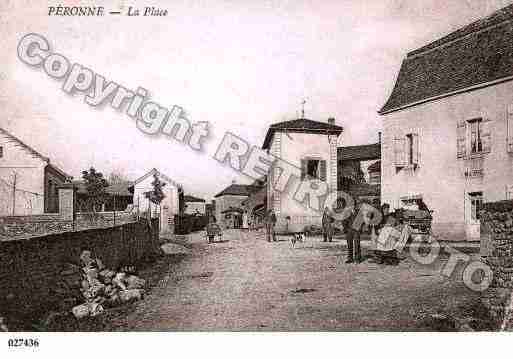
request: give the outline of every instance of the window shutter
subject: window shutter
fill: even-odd
[[[406,150],[406,142],[405,138],[398,138],[394,139],[394,144],[395,166],[397,167],[404,167],[407,165]]]
[[[481,134],[482,148],[482,152],[486,153],[491,152],[492,147],[491,136],[491,127],[492,121],[484,119],[483,120],[481,124]]]
[[[466,131],[467,122],[464,120],[457,123],[457,158],[464,158],[466,155],[466,145],[467,129]]]
[[[301,159],[301,180],[305,180],[307,171],[307,160],[305,159]]]
[[[513,105],[508,106],[507,117],[507,148],[508,152],[513,152]]]
[[[418,165],[419,163],[419,138],[418,134],[412,134],[413,148],[413,159],[412,164],[414,165]]]
[[[322,181],[326,181],[326,161],[324,160],[320,160],[320,180]]]

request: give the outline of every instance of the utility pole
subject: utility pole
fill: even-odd
[[[15,215],[16,197],[16,189],[17,173],[15,172],[14,171],[13,189],[13,194],[12,202],[13,204],[12,213],[13,217]]]

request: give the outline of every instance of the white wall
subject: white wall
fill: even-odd
[[[12,186],[14,179],[14,175],[16,172],[16,201],[14,214],[18,215],[41,214],[44,212],[44,169],[47,163],[41,159],[33,156],[28,152],[20,147],[8,137],[0,133],[0,146],[3,147],[3,156],[0,160],[0,215],[12,215],[13,199],[13,190]],[[29,193],[29,192],[36,193],[38,195]]]
[[[513,82],[507,82],[498,85],[437,100],[383,116],[382,163],[382,201],[390,204],[395,208],[400,206],[400,197],[410,194],[421,194],[428,207],[434,210],[434,230],[450,239],[461,239],[464,235],[465,213],[465,193],[482,190],[485,202],[505,199],[505,186],[513,184],[513,156],[507,153],[506,143],[507,131],[506,118],[508,105],[513,104]],[[457,159],[456,134],[457,121],[473,119],[477,117],[492,120],[491,126],[492,140],[492,151],[484,157],[484,178],[467,179],[463,174],[463,160]],[[394,138],[413,132],[419,134],[419,167],[412,175],[403,171],[396,173],[394,162]]]
[[[315,157],[326,161],[326,174],[328,187],[336,190],[337,182],[337,162],[336,158],[337,144],[336,136],[332,136],[332,140],[330,144],[327,134],[291,133],[276,133],[273,138],[270,149],[272,153],[296,167],[294,174],[299,179],[301,175],[301,159],[307,157]],[[319,213],[311,208],[305,207],[294,198],[295,190],[300,180],[296,180],[293,184],[289,186],[289,190],[283,193],[279,193],[270,187],[272,181],[268,181],[270,196],[274,196],[274,200],[273,207],[278,219],[277,230],[281,230],[285,223],[285,217],[290,216],[292,225],[300,230],[306,225],[315,224],[320,224],[322,215],[322,207]],[[277,172],[273,176],[277,178]]]

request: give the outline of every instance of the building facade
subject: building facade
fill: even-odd
[[[313,225],[321,225],[322,208],[317,209],[304,203],[300,203],[293,190],[302,184],[308,186],[317,186],[324,182],[330,192],[337,189],[337,140],[343,129],[335,124],[334,118],[326,122],[319,122],[306,119],[299,119],[271,125],[265,138],[263,148],[274,156],[291,165],[294,179],[290,185],[282,192],[276,190],[274,185],[280,174],[279,168],[274,168],[269,175],[267,183],[267,209],[273,209],[277,217],[276,232],[291,231],[303,231],[305,227]]]
[[[479,210],[482,203],[511,198],[513,179],[513,81],[513,22],[513,6],[509,6],[485,19],[476,22],[408,54],[402,65],[393,92],[380,112],[383,117],[382,162],[381,167],[382,175],[381,192],[382,200],[397,208],[420,199],[433,211],[433,233],[447,240],[479,239]]]
[[[71,180],[70,176],[51,163],[49,158],[44,156],[4,129],[0,127],[0,216],[15,215],[27,215],[47,213],[57,213],[59,210],[58,187]]]
[[[254,186],[250,185],[238,184],[234,182],[222,191],[215,195],[215,215],[218,224],[220,224],[222,228],[239,228],[242,226],[242,222],[244,210],[242,204],[254,190]]]
[[[206,213],[206,202],[204,199],[195,197],[190,195],[186,195],[184,196],[185,206],[185,214],[196,215],[205,215]]]
[[[174,225],[175,215],[180,214],[180,195],[183,191],[182,186],[163,173],[154,168],[136,180],[133,185],[133,203],[140,213],[144,213],[148,211],[152,213],[156,213],[160,220],[161,233],[174,233]],[[159,207],[151,203],[145,194],[153,190],[154,175],[157,175],[162,182],[167,183],[163,188],[165,196]]]

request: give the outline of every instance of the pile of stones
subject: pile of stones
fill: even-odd
[[[119,271],[115,271],[105,267],[100,259],[94,257],[90,251],[86,250],[81,253],[80,258],[81,266],[68,265],[68,270],[62,272],[65,281],[80,292],[80,296],[83,300],[82,304],[76,305],[71,310],[74,316],[79,319],[100,314],[107,308],[134,301],[141,300],[145,292],[146,281],[135,275],[129,268],[125,268]]]

